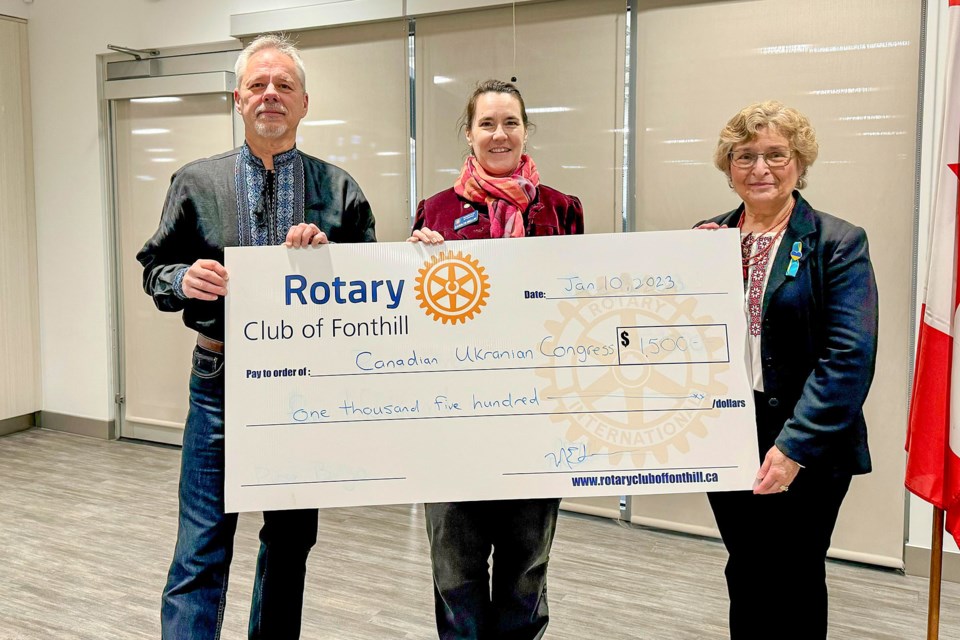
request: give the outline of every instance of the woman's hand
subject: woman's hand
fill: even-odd
[[[444,242],[444,238],[441,234],[426,227],[421,228],[413,231],[411,236],[406,240],[413,243],[422,242],[426,244],[440,244]]]
[[[693,228],[695,229],[714,230],[718,229],[728,228],[727,224],[721,225],[715,222],[706,222],[708,223],[703,223]]]
[[[753,490],[753,494],[773,494],[786,491],[797,475],[801,466],[781,452],[777,447],[773,446],[767,453],[757,475]]]

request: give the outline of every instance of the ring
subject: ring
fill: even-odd
[[[779,490],[780,492],[784,492],[788,491],[789,487],[790,486],[784,485],[780,485]]]

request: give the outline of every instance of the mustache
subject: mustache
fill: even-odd
[[[287,113],[286,108],[281,105],[277,104],[269,107],[262,105],[256,109],[255,114],[256,116],[264,112],[280,113],[286,115]]]

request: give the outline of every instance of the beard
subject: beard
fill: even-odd
[[[266,111],[274,113],[279,113],[285,116],[287,115],[287,110],[282,104],[278,104],[269,109],[265,104],[261,104],[256,111],[255,128],[256,132],[261,136],[265,138],[278,138],[285,135],[288,129],[288,123],[285,121],[278,121],[271,119],[265,121],[260,119],[260,114]]]
[[[288,127],[287,123],[283,122],[265,122],[258,120],[255,123],[255,129],[257,134],[265,138],[278,138],[286,134]]]

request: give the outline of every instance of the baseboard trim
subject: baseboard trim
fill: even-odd
[[[45,411],[40,411],[38,426],[45,429],[64,432],[107,440],[117,439],[116,421],[112,420],[101,420]]]
[[[562,501],[560,507],[562,510],[586,515],[609,519],[619,519],[619,511],[615,509],[601,507],[588,504],[566,501]]]
[[[8,435],[33,428],[37,425],[37,413],[31,413],[20,416],[0,420],[0,436]]]
[[[925,577],[930,577],[930,565],[931,549],[906,545],[904,551],[904,570],[907,575]],[[942,576],[945,581],[960,583],[960,554],[944,551],[942,565]]]
[[[695,525],[679,522],[634,515],[630,520],[631,524],[663,531],[677,532],[688,535],[711,539],[720,539],[720,535],[717,527]]]

